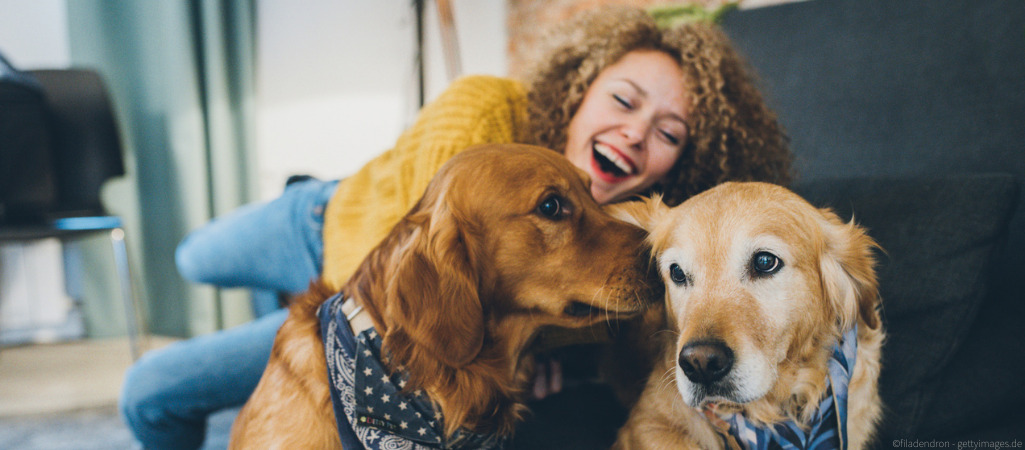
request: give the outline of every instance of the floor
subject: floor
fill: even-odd
[[[117,413],[116,402],[124,374],[132,361],[127,339],[94,339],[54,344],[45,344],[0,348],[0,449],[133,449],[139,447]],[[147,348],[157,348],[172,341],[166,339],[150,338],[147,342]]]
[[[132,362],[127,339],[95,339],[56,344],[43,344],[3,348],[0,351],[0,418],[81,410],[114,406],[124,373]]]
[[[72,450],[141,449],[119,417],[114,406],[76,411],[26,416],[17,416],[0,418],[0,448],[24,450]]]

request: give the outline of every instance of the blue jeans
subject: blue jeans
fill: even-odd
[[[130,368],[124,381],[119,406],[127,424],[146,448],[199,448],[205,438],[207,417],[217,411],[242,405],[254,390],[265,368],[276,332],[287,316],[287,310],[280,309],[258,317],[252,322],[219,332],[182,341],[145,355]],[[321,271],[323,246],[322,233],[324,209],[338,182],[310,180],[288,186],[282,196],[270,202],[244,206],[190,233],[177,248],[176,261],[180,272],[187,280],[225,287],[249,287],[266,291],[295,293],[303,291]]]

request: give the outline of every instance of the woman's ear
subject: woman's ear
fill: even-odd
[[[852,327],[859,316],[868,327],[876,330],[881,323],[877,308],[880,302],[873,250],[879,248],[878,244],[869,236],[864,229],[853,222],[845,223],[829,209],[821,209],[822,223],[826,239],[826,247],[820,261],[822,284],[825,297],[840,319],[841,333]]]
[[[405,335],[413,344],[410,355],[413,359],[422,351],[452,367],[462,367],[474,359],[483,347],[484,325],[482,305],[478,296],[478,282],[472,270],[461,226],[443,201],[439,202],[419,230],[400,259],[393,278],[388,285],[389,297],[396,302],[391,315],[395,328],[389,331]]]
[[[661,195],[656,195],[652,197],[641,197],[635,200],[616,203],[602,206],[604,210],[615,218],[632,224],[641,227],[650,233],[655,225],[659,220],[669,209],[663,202]]]

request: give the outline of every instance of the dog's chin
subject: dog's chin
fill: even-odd
[[[704,385],[691,382],[686,376],[678,366],[676,370],[677,389],[683,400],[688,406],[699,409],[704,408],[707,404],[734,405],[739,407],[755,401],[763,397],[768,393],[768,389],[753,389],[748,385],[737,380],[735,376],[730,376],[711,385]]]

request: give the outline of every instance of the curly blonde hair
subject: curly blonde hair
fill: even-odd
[[[647,49],[665,52],[678,62],[685,73],[687,88],[692,97],[691,108],[686,118],[689,133],[683,152],[665,179],[673,181],[654,186],[646,194],[661,193],[666,204],[675,205],[689,197],[725,181],[765,181],[783,185],[790,184],[792,158],[785,135],[774,114],[765,104],[746,63],[732,46],[727,36],[716,25],[705,23],[689,23],[666,30],[659,29],[651,16],[641,9],[622,7],[609,7],[584,13],[577,19],[554,30],[544,40],[548,46],[537,54],[542,56],[527,73],[528,107],[534,143],[563,151],[567,141],[567,128],[591,84],[600,72],[634,50]]]

